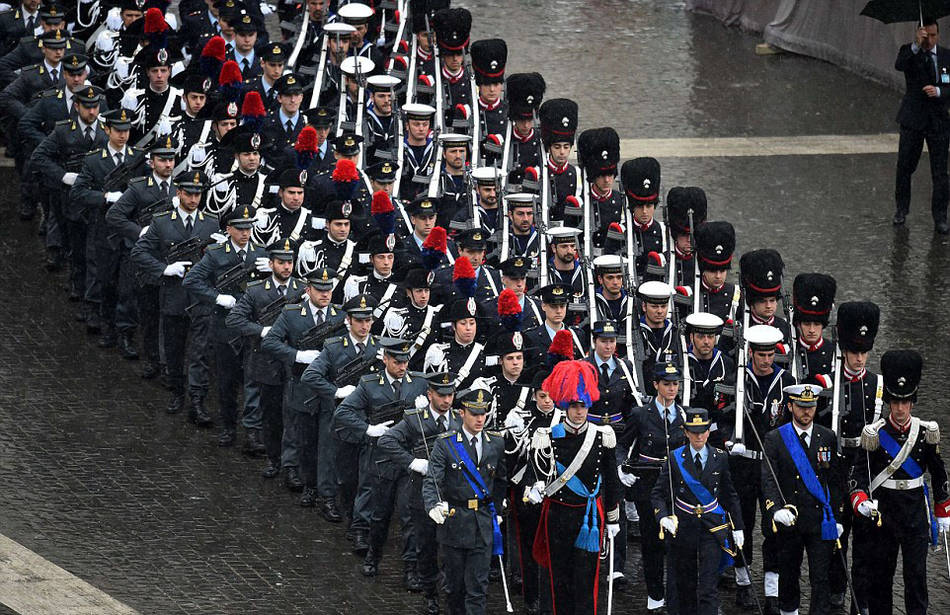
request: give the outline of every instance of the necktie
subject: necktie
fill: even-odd
[[[85,139],[88,144],[91,144],[93,140],[93,131],[91,126],[85,128]]]
[[[806,432],[802,432],[799,437],[802,445],[805,450],[807,451],[809,447],[808,439],[808,435]]]
[[[601,364],[601,374],[602,380],[605,385],[609,382],[609,370],[607,362]]]
[[[26,22],[26,32],[28,35],[33,33],[36,27],[35,16],[30,15]]]
[[[392,385],[395,394],[397,398],[401,395],[401,380],[396,379],[398,380],[393,380]]]
[[[242,60],[242,72],[246,71],[248,70],[250,66],[249,61],[245,58],[243,59]]]
[[[193,229],[193,222],[191,214],[190,216],[186,216],[185,223],[185,230],[187,235],[190,235]]]
[[[438,429],[439,427],[439,432],[445,432],[447,427],[446,426],[446,418],[444,417],[440,417],[437,419]]]
[[[119,152],[115,154],[116,166],[118,166],[122,164],[123,160],[123,153]]]
[[[475,454],[475,458],[476,466],[480,462],[479,457],[478,447],[477,446],[478,440],[477,436],[473,436],[470,441],[473,450]]]
[[[936,76],[936,71],[937,73],[935,58],[933,52],[928,52],[926,58],[927,56],[927,65],[933,75]]]
[[[694,462],[696,469],[700,472],[702,472],[703,467],[700,453],[696,453],[694,458]]]
[[[50,73],[52,83],[56,83],[58,80],[58,72],[60,72],[56,69],[52,69]]]
[[[286,130],[288,133],[293,132],[294,128],[293,122],[291,120],[287,120],[286,123]]]
[[[322,310],[321,310],[317,312],[316,319],[316,325],[320,325],[323,324],[324,320],[324,314]]]
[[[162,196],[168,196],[168,182],[163,180],[160,184],[160,189]]]
[[[287,288],[286,285],[282,284],[277,288],[279,288],[279,292],[282,297],[286,296],[286,292]]]
[[[246,250],[242,249],[238,251],[238,254],[242,261],[243,262],[245,261],[246,255]]]
[[[359,342],[356,345],[358,352],[358,354],[362,355],[365,349],[365,343]]]

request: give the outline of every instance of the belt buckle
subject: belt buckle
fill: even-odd
[[[474,511],[478,511],[478,499],[468,499],[467,504],[468,508]]]
[[[694,510],[695,516],[700,517],[703,513],[705,508],[701,505],[696,505]]]
[[[898,490],[906,490],[907,488],[907,481],[903,479],[901,479],[897,481],[897,486]]]

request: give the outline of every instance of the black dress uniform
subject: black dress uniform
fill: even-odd
[[[40,11],[38,6],[31,14],[23,3],[18,3],[12,8],[0,13],[0,56],[12,51],[19,39],[33,32],[40,22]]]
[[[201,261],[194,265],[186,275],[183,284],[197,301],[212,308],[212,335],[222,430],[218,445],[230,446],[235,440],[237,417],[237,392],[243,385],[243,346],[240,329],[226,326],[227,314],[244,292],[247,282],[263,277],[255,263],[258,258],[267,259],[267,254],[263,246],[249,242],[241,247],[230,240],[224,243],[209,247]],[[234,210],[226,224],[237,229],[250,227],[253,222],[254,211],[246,207],[242,210]],[[243,281],[224,287],[219,286],[219,278],[236,267],[246,271]],[[232,296],[231,305],[225,306],[218,301],[225,296]]]
[[[669,586],[676,589],[667,594],[667,611],[672,614],[719,615],[718,584],[723,554],[735,555],[734,531],[741,531],[743,527],[739,503],[729,470],[728,454],[707,444],[698,450],[687,444],[671,452],[672,458],[665,462],[651,493],[651,499],[657,521],[674,514],[678,522],[675,536],[665,535],[672,579]],[[701,433],[709,430],[710,420],[705,409],[687,409],[686,430]],[[700,500],[690,483],[699,483],[712,500]]]
[[[445,334],[450,340],[446,342],[433,343],[426,352],[425,361],[426,370],[449,371],[456,374],[456,388],[461,391],[468,389],[475,379],[483,375],[485,368],[485,345],[475,340],[463,346],[456,338],[453,331],[449,330]],[[458,299],[449,306],[444,315],[444,321],[449,323],[468,318],[477,318],[480,313],[478,307],[473,300]]]
[[[666,319],[662,328],[652,329],[646,321],[645,316],[640,316],[637,331],[643,341],[644,355],[642,366],[642,373],[647,374],[653,373],[655,365],[671,361],[680,362],[681,352],[677,327],[669,318]],[[647,395],[655,395],[655,390],[651,381],[644,383]]]
[[[490,566],[496,540],[500,540],[492,510],[498,515],[502,514],[507,481],[504,453],[504,437],[498,432],[482,431],[474,435],[463,428],[448,432],[437,439],[429,460],[428,472],[423,482],[422,492],[425,508],[431,514],[443,502],[448,504],[442,522],[436,530],[447,587],[449,612],[455,614],[477,615],[484,614]],[[466,411],[486,413],[489,404],[482,391],[473,391],[463,403]],[[474,489],[469,481],[480,477],[484,488]],[[462,447],[472,464],[464,462],[457,448]]]
[[[735,361],[718,348],[713,348],[711,357],[701,359],[696,356],[694,348],[690,346],[687,355],[687,376],[690,380],[690,397],[689,406],[707,409],[711,423],[709,441],[710,445],[722,448],[727,437],[724,410],[731,396],[721,390],[717,390],[717,386],[733,387],[735,383],[736,373]],[[686,318],[687,335],[696,334],[720,335],[724,324],[719,316],[706,312],[696,312]]]
[[[828,573],[836,541],[843,529],[837,521],[845,512],[845,478],[836,435],[833,431],[813,422],[807,430],[792,421],[766,435],[763,454],[768,456],[770,464],[762,464],[761,480],[766,510],[777,530],[779,561],[779,606],[783,612],[795,612],[801,601],[800,577],[803,554],[807,551],[811,602],[810,612],[819,615],[831,613]],[[816,385],[805,384],[786,387],[790,403],[815,406],[820,388]],[[790,527],[776,521],[776,513],[794,507],[794,522]],[[796,463],[794,453],[800,454],[802,465]],[[822,493],[824,502],[815,495],[813,489]],[[809,476],[814,484],[806,481]]]
[[[947,472],[939,451],[940,432],[937,423],[910,416],[904,424],[897,424],[892,416],[870,423],[862,432],[862,447],[867,453],[870,470],[863,463],[852,466],[850,480],[850,501],[855,514],[853,559],[868,557],[863,567],[866,578],[856,579],[858,595],[866,592],[868,613],[872,615],[890,615],[893,611],[893,579],[899,552],[903,563],[904,602],[907,615],[922,615],[928,612],[927,561],[929,545],[939,544],[938,530],[946,533],[950,514],[950,489]],[[908,401],[915,403],[922,370],[922,358],[915,350],[886,351],[881,359],[885,401]],[[868,518],[861,509],[875,500],[877,513]],[[891,466],[896,456],[906,457],[905,461],[896,470]],[[930,473],[930,489],[925,485],[923,472]]]
[[[65,40],[66,54],[71,51],[82,53],[85,47],[83,42],[69,36],[62,30],[52,30],[40,36],[28,35],[20,39],[16,47],[0,59],[0,87],[5,87],[13,82],[17,76],[16,70],[43,62],[43,57],[41,44],[46,45],[48,40]]]
[[[293,147],[301,130],[306,124],[304,115],[299,112],[291,118],[284,115],[282,110],[279,106],[266,119],[261,131],[265,138],[267,146],[262,153],[270,165],[276,169],[293,168],[295,159]],[[276,85],[278,95],[290,95],[296,93],[304,93],[299,77],[292,74],[287,74],[280,78]]]
[[[567,215],[567,226],[580,226],[581,222],[578,218],[583,216],[583,210],[577,207],[583,197],[581,177],[579,168],[569,163],[557,165],[546,154],[545,161],[549,178],[550,195],[550,220],[563,221]],[[578,107],[575,101],[560,98],[546,100],[540,107],[538,113],[541,129],[541,137],[545,150],[549,150],[554,143],[566,142],[573,146],[578,120]],[[568,197],[572,197],[573,207],[567,207]]]
[[[517,73],[509,76],[506,83],[506,96],[508,104],[508,113],[509,121],[532,119],[540,106],[546,87],[543,77],[538,73]],[[521,169],[522,173],[529,167],[539,168],[541,161],[541,142],[540,133],[532,128],[527,134],[518,134],[512,125],[510,143],[505,146],[511,148],[511,169]],[[533,177],[536,181],[539,176]]]
[[[835,279],[829,275],[817,273],[807,273],[796,276],[793,285],[794,312],[792,326],[797,327],[804,322],[817,322],[824,328],[828,326],[830,312],[833,306],[836,288]],[[817,384],[824,388],[831,388],[833,375],[832,375],[835,350],[833,344],[827,343],[823,337],[813,344],[807,344],[801,339],[800,332],[795,350],[798,356],[798,373],[794,374],[799,382]],[[826,398],[819,401],[817,421],[824,426],[831,426],[831,407]]]
[[[698,225],[693,236],[696,242],[695,253],[701,274],[708,271],[719,272],[731,270],[735,241],[734,227],[728,222],[710,221]],[[738,285],[725,281],[721,286],[714,288],[707,284],[705,279],[701,279],[699,289],[699,311],[710,313],[722,319],[725,326],[718,342],[719,346],[729,352],[732,348],[732,326],[739,307],[741,294]]]

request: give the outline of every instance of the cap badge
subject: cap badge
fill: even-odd
[[[472,239],[475,241],[480,241],[482,240],[482,236],[481,232],[477,232],[472,235]]]
[[[715,248],[715,253],[716,251],[717,255],[721,255],[723,253],[724,249],[725,248],[721,245],[717,245]]]
[[[289,244],[289,239],[286,239],[285,241],[284,248],[282,248],[286,251],[290,251],[291,249],[290,242]]]
[[[355,140],[351,137],[347,137],[344,141],[344,146],[349,147],[351,147],[355,145]]]
[[[296,84],[296,79],[292,76],[288,76],[286,82],[287,85],[291,85]]]
[[[352,205],[348,200],[342,204],[341,211],[342,215],[346,218],[349,218],[352,212]]]
[[[301,170],[299,176],[298,175],[299,180],[302,185],[306,183],[307,182],[308,174],[306,170]]]
[[[387,174],[393,173],[392,172],[392,168],[391,163],[387,162],[383,164],[382,169],[382,173]]]
[[[678,371],[676,367],[673,363],[669,362],[666,365],[665,369],[665,373],[670,374],[674,374]]]
[[[651,187],[651,179],[647,178],[643,180],[643,188],[649,190]]]
[[[490,64],[491,71],[492,70],[496,70],[498,66],[498,64],[497,60],[492,60]]]
[[[243,217],[247,220],[250,216],[249,210],[247,206],[244,208]]]
[[[900,376],[897,380],[897,384],[901,387],[905,386],[906,382],[906,378],[904,376]]]
[[[390,234],[386,237],[385,242],[386,247],[389,251],[393,251],[395,246],[395,235]]]
[[[603,326],[603,332],[607,333],[611,333],[615,332],[615,328],[612,324],[608,323]]]
[[[121,121],[127,121],[128,119],[126,111],[124,108],[122,108],[119,119]]]
[[[236,116],[238,112],[238,108],[236,103],[234,102],[230,102],[227,107],[227,111],[229,116]]]
[[[564,289],[560,286],[556,286],[552,289],[551,294],[555,296],[560,296],[564,294]]]
[[[863,336],[867,335],[868,333],[868,326],[866,325],[862,325],[859,329],[859,334]]]
[[[568,117],[563,117],[561,121],[562,126],[564,127],[568,127],[570,123],[570,121]]]
[[[91,86],[87,91],[87,95],[85,95],[89,98],[93,98],[96,94],[95,91]]]
[[[526,97],[526,101],[529,105],[533,104],[534,100],[534,96],[533,95],[529,95]]]
[[[201,173],[197,172],[194,175],[194,177],[193,182],[196,184],[200,184],[201,183],[200,174]]]
[[[166,148],[172,148],[173,146],[173,144],[171,136],[168,136],[166,140]]]
[[[71,65],[74,67],[78,67],[79,63],[78,60],[78,56],[73,55],[71,61]]]
[[[523,258],[519,257],[517,258],[516,258],[514,262],[514,266],[519,268],[524,266],[524,262]]]
[[[283,50],[282,49],[279,45],[275,45],[272,50],[273,55],[274,54],[282,54]]]
[[[766,277],[768,281],[772,281],[774,277],[774,275],[772,271],[771,270],[766,273]]]
[[[249,15],[244,15],[242,19],[242,23],[247,24],[251,23],[251,20]]]
[[[819,298],[817,296],[813,296],[810,298],[810,302],[812,306],[817,306],[819,302]]]
[[[328,271],[325,267],[322,272],[322,281],[327,281],[329,280]],[[287,241],[286,244],[287,245],[287,249],[289,249],[289,241]]]
[[[484,391],[483,389],[479,389],[478,394],[476,401],[478,404],[484,403]]]
[[[210,78],[207,78],[203,81],[202,86],[202,90],[206,93],[210,88],[212,83]]]
[[[429,271],[427,275],[427,284],[431,286],[432,283],[435,277],[435,272],[433,271]]]
[[[601,154],[602,159],[607,160],[609,155],[607,150],[603,150]]]
[[[520,331],[515,331],[512,335],[512,343],[513,347],[517,350],[522,350],[523,344],[523,337]]]
[[[250,144],[252,148],[257,149],[260,147],[261,142],[261,138],[259,134],[253,133],[250,139]]]
[[[366,308],[367,306],[366,300],[366,296],[361,294],[360,299],[360,303],[359,307],[362,308]]]
[[[163,48],[158,51],[157,56],[158,61],[162,63],[166,62],[168,58],[168,53],[166,49]]]
[[[476,310],[477,308],[476,303],[474,298],[468,298],[466,305],[466,310],[469,315],[473,317],[476,315]]]

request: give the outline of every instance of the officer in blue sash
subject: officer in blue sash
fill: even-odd
[[[729,564],[744,541],[740,503],[729,472],[728,454],[707,444],[711,423],[707,409],[687,408],[684,429],[690,443],[671,452],[672,465],[668,459],[651,493],[655,516],[666,536],[669,570],[672,577],[669,587],[676,587],[676,592],[668,591],[666,611],[670,614],[718,615],[719,610],[718,582],[721,569]]]
[[[768,459],[762,465],[761,477],[766,509],[777,532],[779,556],[779,608],[783,614],[797,614],[801,599],[800,577],[803,554],[807,552],[810,588],[811,615],[826,615],[831,612],[830,599],[829,568],[837,541],[844,528],[837,521],[845,512],[843,462],[838,449],[837,437],[832,430],[815,423],[816,408],[822,388],[812,384],[799,384],[785,387],[792,421],[768,433],[764,439],[764,454]]]
[[[438,526],[437,534],[447,590],[448,612],[452,615],[476,615],[486,612],[486,596],[491,558],[502,554],[502,538],[499,526],[507,482],[504,439],[501,433],[482,431],[491,399],[484,389],[478,389],[470,392],[461,402],[461,429],[447,432],[438,439],[432,451],[422,489],[424,503],[430,517]]]
[[[852,466],[850,503],[856,515],[853,526],[855,555],[865,553],[872,559],[865,568],[866,578],[854,580],[867,596],[868,614],[873,615],[890,615],[893,611],[893,580],[899,550],[902,556],[905,612],[909,615],[922,615],[928,612],[927,561],[928,543],[938,545],[938,532],[950,532],[950,488],[944,463],[938,452],[940,435],[937,423],[912,416],[922,369],[922,356],[914,350],[886,351],[880,360],[884,383],[884,400],[889,410],[888,418],[881,418],[864,427],[861,446],[867,452],[870,471],[863,463]],[[925,482],[923,472],[931,473],[931,489]],[[899,458],[903,463],[892,465]]]

